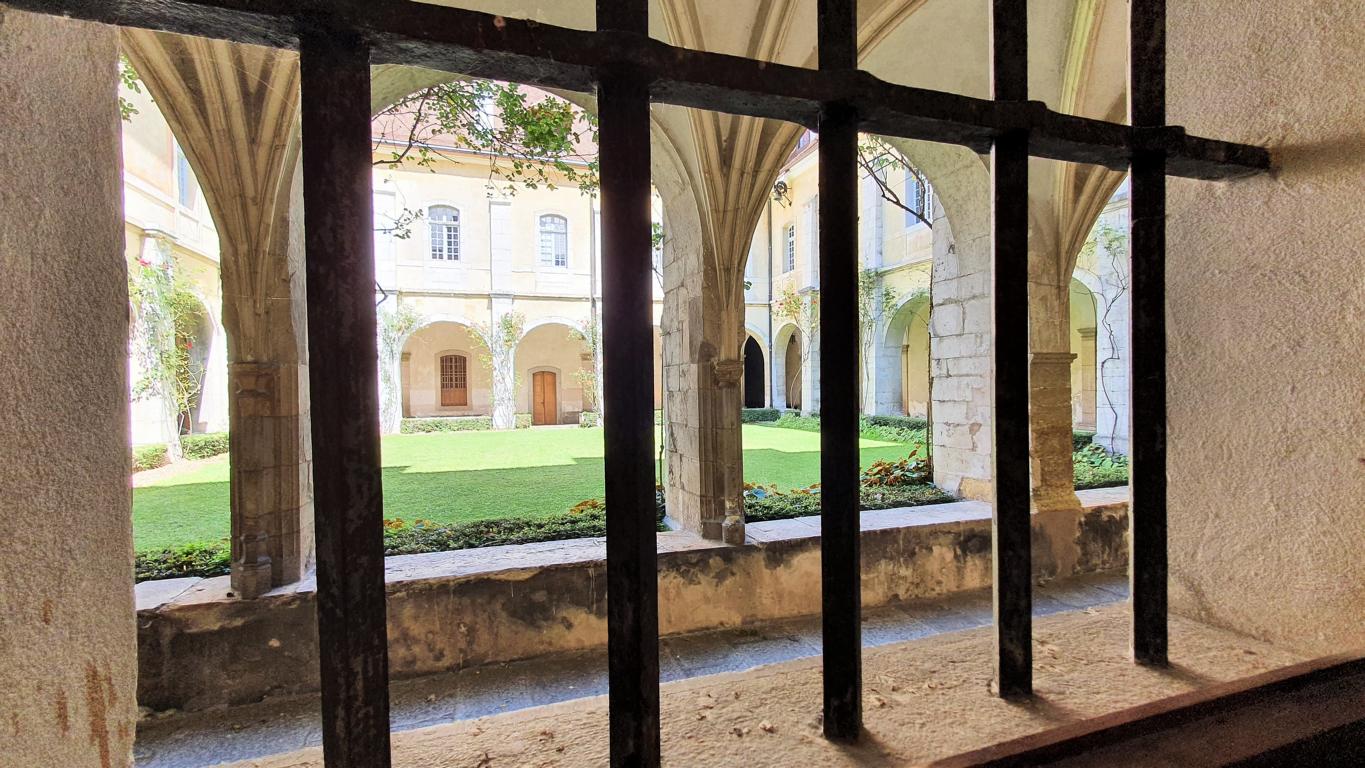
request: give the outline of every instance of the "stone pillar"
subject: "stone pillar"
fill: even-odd
[[[1069,352],[1032,352],[1030,356],[1030,402],[1032,491],[1034,504],[1038,511],[1078,509],[1079,503],[1074,491],[1074,470],[1072,459],[1071,365],[1076,356]]]
[[[0,472],[0,616],[0,763],[10,766],[131,766],[136,721],[137,638],[132,585],[132,544],[128,455],[128,320],[119,119],[116,104],[118,42],[113,28],[14,11],[0,4],[0,89],[5,101],[0,116],[0,163],[5,179],[0,188]]]
[[[801,390],[802,394],[801,413],[807,416],[819,413],[821,400],[820,389],[820,351],[821,339],[817,327],[811,327],[809,334],[802,340],[806,343],[802,350],[802,371]]]
[[[241,597],[254,597],[274,587],[300,580],[311,567],[313,555],[311,469],[302,248],[302,201],[297,123],[298,59],[289,52],[131,29],[124,32],[125,50],[165,116],[200,181],[220,238],[224,325],[228,338],[232,561],[232,587]]]
[[[1080,510],[1080,504],[1074,490],[1072,387],[1072,365],[1077,356],[1071,352],[1069,259],[1041,238],[1031,237],[1029,295],[1030,353],[1029,383],[1030,397],[1030,449],[1033,506],[1036,512]]]
[[[491,326],[484,343],[488,344],[491,363],[491,412],[492,428],[499,430],[515,429],[517,374],[515,364],[517,347],[521,334],[521,324],[512,309],[512,298],[508,295],[494,295],[491,301]]]

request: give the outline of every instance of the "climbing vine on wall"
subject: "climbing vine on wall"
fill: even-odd
[[[196,328],[203,318],[203,306],[175,275],[172,258],[165,248],[154,255],[142,255],[130,261],[128,267],[128,291],[132,318],[130,338],[135,367],[131,393],[134,399],[161,398],[170,425],[168,452],[173,459],[180,458],[179,431],[179,415],[189,410],[202,387],[203,365],[192,355]]]
[[[380,422],[382,434],[393,434],[400,431],[402,417],[401,386],[401,366],[402,350],[406,342],[424,322],[423,315],[408,305],[400,305],[393,309],[380,309],[379,317]]]
[[[591,354],[592,362],[591,368],[580,368],[574,372],[574,377],[584,393],[584,411],[597,411],[601,401],[599,387],[601,380],[600,369],[601,365],[600,322],[595,315],[583,322],[580,327],[572,330],[569,335],[570,340],[582,343],[586,353]]]
[[[494,429],[512,429],[515,425],[515,396],[519,383],[515,370],[515,350],[524,333],[525,325],[525,316],[519,312],[506,312],[491,325],[480,324],[475,326],[471,338],[480,351],[479,358],[486,370],[490,371],[493,380],[492,395],[492,419]]]
[[[1129,285],[1128,263],[1128,236],[1126,230],[1101,219],[1096,224],[1091,235],[1082,247],[1081,256],[1087,262],[1098,263],[1098,257],[1102,254],[1110,260],[1110,267],[1104,279],[1111,284],[1105,293],[1109,294],[1104,303],[1104,308],[1099,320],[1100,324],[1104,329],[1109,346],[1109,355],[1099,362],[1100,386],[1112,416],[1114,426],[1118,426],[1118,412],[1109,388],[1108,366],[1120,361],[1119,353],[1120,344],[1111,314]]]

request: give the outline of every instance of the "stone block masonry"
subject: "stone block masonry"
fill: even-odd
[[[390,658],[394,677],[406,677],[603,646],[607,640],[604,541],[595,538],[389,558],[387,567]],[[318,682],[312,580],[274,590],[256,601],[228,598],[226,577],[164,587],[153,581],[139,585],[139,704],[157,709],[192,710],[257,701],[263,697],[315,690]],[[728,546],[683,531],[659,535],[660,633],[667,635],[812,615],[820,610],[819,523],[817,517],[749,524],[744,545]],[[980,501],[863,513],[863,601],[869,607],[990,586],[990,508]],[[1035,574],[1042,579],[1121,569],[1126,565],[1126,489],[1081,492],[1083,510],[1035,514],[1033,527]]]

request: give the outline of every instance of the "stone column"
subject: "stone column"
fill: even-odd
[[[490,373],[491,383],[491,411],[492,428],[499,430],[515,429],[517,374],[515,363],[517,346],[520,340],[521,330],[512,309],[512,298],[508,295],[494,295],[491,301],[491,326],[485,341],[488,345],[492,365]]]
[[[1077,329],[1081,340],[1081,350],[1079,354],[1081,386],[1080,391],[1080,423],[1091,429],[1096,426],[1097,410],[1097,375],[1096,366],[1097,344],[1097,329],[1092,327]]]
[[[132,585],[132,523],[128,482],[128,320],[117,86],[117,38],[112,27],[20,12],[0,6],[0,91],[5,97],[0,122],[0,307],[0,516],[5,529],[0,544],[0,763],[10,766],[131,766],[136,723],[137,631]]]
[[[1033,482],[1033,500],[1037,511],[1080,508],[1074,492],[1074,468],[1072,462],[1071,364],[1077,356],[1069,352],[1032,352],[1030,356],[1030,383],[1031,463]]]
[[[817,327],[812,327],[804,340],[805,344],[802,350],[802,372],[801,389],[802,393],[801,414],[807,416],[819,413],[821,400],[820,387],[820,351],[821,339]]]
[[[665,368],[666,451],[668,468],[667,503],[669,516],[684,527],[707,538],[743,541],[742,495],[743,471],[741,421],[742,393],[739,384],[744,369],[737,342],[723,345],[736,348],[734,354],[721,358],[720,346],[700,336],[707,330],[716,331],[722,324],[717,317],[706,323],[703,312],[692,312],[683,323],[676,309],[683,300],[696,309],[709,306],[716,315],[721,309],[701,296],[684,297],[699,285],[687,285],[680,281],[666,292],[662,327]]]
[[[1030,392],[1030,448],[1033,505],[1036,512],[1080,510],[1080,503],[1074,491],[1072,387],[1072,365],[1077,356],[1071,352],[1069,259],[1037,235],[1031,238],[1029,296],[1030,350],[1029,388]]]
[[[298,84],[297,57],[283,51],[138,30],[124,31],[124,48],[165,116],[201,184],[219,234],[224,324],[228,337],[231,498],[232,587],[241,597],[254,597],[276,586],[300,580],[311,567],[313,555],[311,469],[302,248],[302,203],[297,122]]]

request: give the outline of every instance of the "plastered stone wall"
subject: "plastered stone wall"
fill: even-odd
[[[1180,0],[1170,3],[1169,118],[1200,134],[1271,146],[1280,167],[1275,174],[1221,184],[1170,182],[1168,271],[1171,576],[1172,606],[1182,613],[1308,652],[1327,653],[1365,645],[1365,355],[1365,222],[1360,211],[1365,198],[1365,55],[1365,4],[1318,0],[1278,0],[1233,4]]]
[[[127,343],[128,309],[123,255],[119,134],[116,104],[116,37],[111,29],[11,11],[0,5],[0,163],[4,179],[0,191],[0,471],[0,764],[11,766],[129,766],[135,721],[136,651],[128,480]]]

